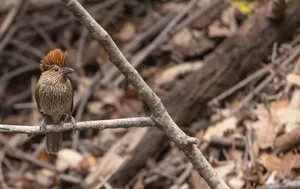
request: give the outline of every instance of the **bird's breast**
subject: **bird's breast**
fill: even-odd
[[[71,111],[73,99],[72,87],[70,83],[45,83],[45,84],[39,86],[39,103],[41,112],[45,114],[51,115],[64,114],[70,113]]]

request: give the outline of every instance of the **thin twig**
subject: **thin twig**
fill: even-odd
[[[2,83],[6,82],[11,79],[22,74],[30,71],[37,70],[39,69],[39,64],[28,64],[30,65],[26,65],[12,71],[8,73],[2,77],[0,79],[0,84],[4,84]]]
[[[83,54],[85,50],[84,47],[85,47],[86,39],[89,33],[87,29],[84,26],[81,31],[81,33],[80,37],[78,41],[78,46],[76,56],[76,64],[75,64],[77,69],[79,70],[79,73],[82,77],[84,74],[84,72],[82,68],[83,64]]]
[[[227,2],[223,0],[216,0],[212,1],[203,1],[201,5],[199,5],[204,7],[202,8],[201,8],[191,14],[192,15],[188,17],[184,20],[178,24],[172,32],[172,34],[174,34],[184,28],[191,24],[195,20],[203,15],[207,14],[211,9],[221,3],[222,4],[227,4]]]
[[[10,141],[6,140],[6,139],[2,133],[0,135],[0,143],[4,144],[3,145],[3,147],[1,153],[1,162],[0,166],[1,166],[0,168],[1,180],[0,182],[3,189],[10,189],[7,185],[4,178],[2,162],[3,161],[5,157],[7,152],[9,151],[10,147],[15,149],[16,143],[11,143]]]
[[[75,184],[80,185],[82,189],[84,189],[87,187],[84,187],[82,183],[82,179],[78,177],[72,176],[74,175],[66,174],[61,174],[59,177],[61,180],[71,183]]]
[[[235,114],[241,111],[254,97],[256,95],[265,88],[265,86],[271,82],[276,75],[276,74],[277,73],[273,72],[265,79],[255,88],[253,92],[249,93],[240,103],[239,106],[232,111],[232,114]],[[300,54],[300,46],[297,46],[299,47],[295,48],[291,55],[287,58],[279,65],[279,69],[285,69],[287,66],[289,64],[297,58]]]
[[[174,185],[170,187],[172,188],[170,189],[178,189],[184,182],[189,176],[191,173],[193,169],[193,165],[190,163],[188,163],[185,170],[184,171],[177,180],[176,180]]]
[[[0,53],[2,52],[4,48],[7,44],[9,41],[13,36],[20,26],[20,24],[16,24],[14,25],[8,30],[6,34],[3,38],[0,43]]]
[[[21,54],[17,52],[5,51],[3,51],[0,55],[0,56],[4,56],[9,58],[12,59],[16,60],[16,63],[19,64],[19,63],[22,64],[26,65],[31,64],[38,64],[38,62],[36,62],[30,58],[26,57],[26,56]]]
[[[44,137],[43,139],[35,150],[32,155],[33,158],[36,158],[38,155],[39,154],[45,149],[45,142],[46,138]],[[21,176],[22,175],[23,175],[26,170],[30,165],[28,162],[24,162],[21,166],[17,172],[17,174]]]
[[[260,69],[244,79],[226,91],[222,93],[209,102],[208,105],[211,106],[214,104],[219,104],[217,103],[224,99],[231,95],[235,92],[244,87],[249,83],[253,81],[255,81],[259,79],[265,75],[269,72],[269,69],[263,68]],[[271,69],[275,68],[277,61],[276,63],[277,51],[277,43],[274,43],[273,48],[271,60],[272,62],[271,66],[270,70]]]
[[[11,9],[8,13],[4,20],[3,20],[1,25],[0,28],[0,40],[2,36],[6,31],[14,20],[14,19],[16,16],[21,4],[22,4],[22,1],[18,1],[18,3],[13,7]]]
[[[18,62],[17,63],[25,64],[23,65],[33,64],[37,64],[39,63],[33,60],[34,59],[29,58],[24,55],[21,54],[17,52],[5,51],[3,51],[0,55],[0,56],[4,56],[8,57],[12,59],[14,59]]]
[[[276,74],[275,72],[272,72],[271,75],[270,75],[265,79],[250,93],[240,102],[239,106],[232,111],[232,114],[235,114],[240,112],[244,107],[248,105],[251,100],[257,95],[272,81]]]
[[[72,17],[68,17],[66,18],[56,20],[53,24],[51,24],[47,25],[43,28],[45,32],[49,32],[63,26],[68,25],[74,21],[74,18]],[[38,34],[36,30],[34,30],[30,31],[24,32],[20,34],[18,39],[23,41],[28,39],[36,37]],[[1,51],[1,47],[0,49]]]
[[[190,161],[212,189],[229,189],[229,188],[219,175],[212,167],[197,147],[198,140],[188,136],[177,126],[168,113],[158,97],[145,82],[134,68],[123,55],[110,36],[76,0],[61,0],[65,5],[82,24],[85,25],[90,32],[102,45],[109,57],[111,62],[122,72],[130,83],[134,86],[141,97],[147,104],[152,114],[152,119],[159,125],[157,125],[185,154]],[[198,0],[194,0],[193,3],[199,2]]]
[[[251,82],[257,80],[262,77],[266,74],[267,74],[269,70],[264,68],[262,68],[260,69],[246,78],[241,81],[226,91],[222,93],[209,102],[208,105],[211,106],[214,104],[217,104],[222,100],[226,98],[235,92],[244,87]]]
[[[140,33],[137,34],[134,39],[127,44],[125,46],[122,51],[125,55],[130,54],[134,51],[136,51],[140,46],[145,39],[147,39],[157,34],[162,28],[166,26],[166,25],[175,15],[174,13],[170,13],[161,18],[150,27],[145,30],[144,32]]]
[[[75,118],[76,121],[80,121],[84,111],[84,109],[88,100],[95,90],[96,90],[100,87],[99,82],[99,80],[101,84],[102,81],[100,79],[101,77],[101,71],[98,71],[93,77],[93,79],[91,83],[87,88],[85,92],[81,97],[79,101],[78,100],[79,103]],[[114,19],[115,15],[119,12],[123,5],[122,3],[118,3],[120,4],[116,5],[112,12],[111,11],[109,15],[107,15],[106,19],[103,20],[103,26],[105,27],[109,25]],[[79,133],[77,132],[73,135],[72,140],[72,149],[77,149],[78,145],[79,137]],[[92,13],[94,13],[104,6],[98,6],[93,9]],[[89,31],[87,30],[86,30],[87,32]],[[76,108],[76,103],[75,106]]]
[[[84,110],[89,98],[92,94],[95,89],[99,87],[97,84],[101,77],[101,73],[102,72],[98,71],[93,78],[92,82],[91,83],[88,88],[87,88],[85,93],[84,93],[80,99],[78,107],[76,113],[75,118],[76,122],[80,121],[82,117]],[[72,142],[72,149],[77,149],[79,138],[79,132],[77,132],[73,135]]]
[[[46,145],[45,144],[46,138],[44,135],[43,138],[39,145],[37,146],[35,150],[32,154],[33,157],[35,158],[44,150]],[[35,101],[35,95],[34,97],[36,82],[37,84],[37,78],[35,77],[34,76],[31,80],[31,89],[32,93],[31,98],[32,103],[36,102]],[[38,124],[39,122],[39,118],[38,120],[39,115],[37,114],[39,114],[38,110],[34,107],[33,109],[32,107],[32,114],[31,112],[32,118],[32,124]],[[22,162],[22,164],[17,172],[17,175],[23,175],[26,170],[30,165],[29,163],[25,161],[26,162]]]
[[[32,23],[31,26],[37,31],[37,35],[38,33],[39,35],[44,41],[50,49],[54,49],[56,46],[49,35],[47,34],[45,30],[36,23]]]
[[[28,154],[19,149],[12,144],[9,143],[3,135],[0,135],[0,143],[4,144],[5,146],[5,151],[8,155],[21,160],[26,160],[26,161],[31,163],[36,166],[48,169],[49,170],[56,172],[58,172],[60,171],[56,169],[56,167],[51,164],[40,160],[35,157]],[[64,180],[71,180],[75,182],[80,180],[81,181],[82,179],[75,177],[70,175],[60,174],[60,178]]]
[[[83,64],[83,56],[85,44],[87,37],[89,33],[87,29],[84,27],[83,26],[80,37],[78,41],[78,46],[76,58],[76,64],[75,64],[78,69],[78,70],[82,72],[82,70],[81,68]],[[115,4],[118,0],[109,0],[105,1],[96,5],[96,6],[91,7],[89,10],[92,16],[94,16],[96,12],[100,11],[102,9],[107,8]],[[112,17],[110,15],[106,15],[106,20],[109,18],[109,21],[103,21],[106,22],[107,22],[107,24],[110,22]],[[79,73],[82,75],[83,75],[83,73]]]
[[[108,8],[109,7],[113,5],[120,0],[108,0],[101,3],[98,3],[98,4],[88,9],[88,11],[94,14],[95,13],[102,9]]]
[[[25,43],[22,41],[20,41],[16,39],[12,39],[8,42],[11,44],[12,44],[18,48],[19,48],[27,52],[29,52],[34,55],[38,58],[42,59],[44,57],[44,53],[39,49],[28,44],[29,43]]]
[[[263,186],[264,187],[259,187],[259,189],[299,189],[300,187],[300,181],[298,180],[286,180],[280,183],[276,183]]]
[[[246,146],[245,141],[243,140],[235,140],[228,138],[223,137],[219,137],[215,136],[216,137],[212,137],[211,142],[210,140],[209,145],[218,147],[235,148],[244,150]]]
[[[1,162],[0,167],[0,182],[1,188],[6,189],[10,189],[6,183],[3,172],[3,167],[2,163],[5,157],[6,149],[6,147],[4,147],[0,152],[0,164]]]
[[[138,52],[131,60],[132,65],[135,69],[140,63],[142,63],[148,55],[160,45],[167,41],[169,39],[168,35],[171,31],[184,16],[193,8],[194,8],[198,1],[199,0],[193,0],[184,8],[186,9],[182,10],[178,15],[177,14],[174,18],[151,43],[147,46]],[[115,84],[116,85],[118,85],[123,81],[124,77],[125,76],[121,75],[116,79]]]
[[[10,107],[16,103],[17,103],[24,100],[25,99],[27,99],[32,93],[30,88],[29,88],[25,89],[25,90],[18,93],[12,96],[11,96],[8,98],[7,99],[4,103],[4,106],[9,107]]]
[[[128,58],[130,58],[132,57],[132,53],[138,49],[146,39],[152,37],[152,36],[157,34],[160,30],[162,30],[164,26],[172,20],[175,15],[174,13],[170,13],[162,18],[151,27],[146,30],[142,33],[138,34],[137,35],[134,39],[127,44],[126,44],[122,50],[123,54]],[[118,69],[113,66],[110,66],[110,68],[109,72],[105,74],[104,78],[102,79],[102,83],[105,84],[109,83],[111,80],[115,78],[117,73],[118,73]],[[121,77],[122,79],[124,78],[122,77]]]

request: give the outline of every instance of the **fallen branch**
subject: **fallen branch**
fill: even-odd
[[[281,153],[282,152],[286,152],[289,150],[298,146],[300,142],[300,126],[298,126],[290,132],[282,135],[277,138],[276,139],[274,143],[274,153],[277,154]]]
[[[87,121],[81,122],[77,122],[75,128],[76,130],[91,129],[97,129],[102,130],[110,128],[110,129],[119,128],[141,127],[152,127],[156,125],[156,124],[151,118],[147,117],[140,117],[138,118],[127,118],[121,119],[105,120]],[[41,134],[51,132],[56,132],[69,131],[73,129],[72,125],[68,123],[67,123],[62,126],[64,127],[60,127],[53,125],[47,125],[47,127],[46,131],[42,131],[39,126],[34,126],[8,125],[0,124],[0,132],[5,133],[15,133],[36,134]]]
[[[183,151],[187,157],[211,188],[216,189],[227,189],[229,188],[218,174],[214,171],[212,167],[197,147],[197,139],[187,136],[176,124],[169,115],[165,108],[158,97],[145,82],[120,51],[110,36],[91,16],[76,0],[61,0],[65,5],[74,15],[90,32],[102,45],[106,51],[111,61],[125,76],[130,83],[136,88],[138,93],[147,104],[152,114],[152,119],[158,124],[157,126]]]

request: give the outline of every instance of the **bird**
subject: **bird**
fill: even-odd
[[[54,125],[60,127],[62,127],[65,122],[70,118],[74,131],[76,124],[75,120],[72,115],[74,92],[71,82],[67,76],[75,70],[69,67],[68,66],[67,52],[63,52],[59,49],[52,50],[41,60],[40,65],[41,74],[35,88],[35,98],[37,107],[43,118],[40,125],[40,129],[46,132],[46,145],[46,152],[49,154],[57,154],[61,150],[63,142],[63,137],[62,132],[47,132],[46,131],[46,125]]]

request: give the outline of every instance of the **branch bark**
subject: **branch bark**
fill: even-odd
[[[99,130],[119,128],[143,127],[152,127],[156,126],[156,124],[151,118],[147,117],[139,117],[137,118],[127,118],[121,119],[105,120],[87,121],[81,122],[77,122],[75,128],[76,130],[91,129],[99,129]],[[41,130],[39,126],[34,126],[8,125],[0,124],[0,132],[5,133],[15,133],[36,134],[41,134],[51,132],[56,132],[69,131],[74,129],[72,125],[68,123],[67,123],[62,127],[58,127],[54,125],[47,125],[47,127],[46,131]]]
[[[73,14],[90,32],[103,46],[109,56],[110,60],[125,76],[130,83],[136,88],[138,93],[147,104],[152,114],[152,120],[158,124],[157,126],[183,151],[187,157],[211,188],[216,189],[229,189],[229,188],[218,174],[214,171],[212,167],[197,147],[197,139],[187,136],[176,124],[169,115],[165,108],[158,97],[145,82],[138,73],[131,65],[120,51],[110,36],[92,17],[81,5],[77,0],[61,0],[65,5]]]

